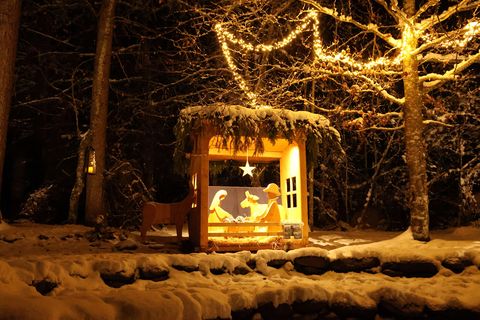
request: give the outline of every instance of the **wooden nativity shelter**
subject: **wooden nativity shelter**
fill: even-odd
[[[329,154],[341,152],[339,134],[323,116],[303,111],[293,111],[285,109],[263,108],[255,109],[237,105],[214,104],[216,105],[187,107],[181,111],[176,130],[180,150],[187,150],[189,161],[189,172],[197,195],[189,219],[189,239],[199,251],[229,251],[304,247],[308,243],[307,157],[314,158],[322,148],[327,148]],[[225,160],[237,161],[244,175],[255,173],[253,167],[266,163],[275,163],[279,173],[279,181],[267,181],[262,187],[244,186],[211,186],[209,180],[211,163]],[[242,174],[240,170],[231,174]]]

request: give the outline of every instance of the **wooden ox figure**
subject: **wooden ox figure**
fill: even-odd
[[[246,197],[240,204],[241,208],[250,208],[250,220],[254,222],[259,222],[260,220],[264,215],[268,205],[266,204],[260,204],[258,203],[259,197],[250,193],[249,191],[245,191],[245,195]]]
[[[285,215],[283,206],[277,204],[275,197],[270,200],[268,204],[258,204],[259,197],[255,195],[250,194],[248,190],[245,193],[246,198],[239,204],[243,208],[250,208],[250,220],[254,222],[272,222],[279,223],[285,219]],[[255,227],[255,231],[259,232],[274,231],[272,232],[281,231],[281,226],[272,226],[268,227]],[[268,189],[264,189],[265,192]]]
[[[179,242],[182,240],[182,229],[187,215],[192,208],[192,205],[195,201],[195,189],[190,185],[189,193],[184,199],[179,202],[172,203],[168,203],[146,202],[143,207],[143,221],[140,230],[141,236],[141,240],[144,241],[148,230],[155,224],[176,224],[177,238]]]

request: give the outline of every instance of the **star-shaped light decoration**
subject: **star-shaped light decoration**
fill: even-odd
[[[252,177],[253,177],[253,173],[251,172],[257,167],[252,166],[251,167],[247,158],[245,166],[240,166],[240,169],[243,171],[243,175],[241,176],[250,175]]]

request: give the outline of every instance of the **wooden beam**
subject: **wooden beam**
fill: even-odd
[[[209,160],[228,160],[245,161],[247,158],[246,154],[239,153],[235,154],[230,153],[230,154],[219,152],[215,149],[209,151]],[[266,162],[279,161],[281,157],[281,152],[265,152],[261,155],[248,155],[248,159],[253,162]]]
[[[269,236],[282,236],[284,232],[240,232],[228,233],[229,232],[222,233],[216,232],[214,233],[208,233],[209,238],[210,237],[244,237],[248,236],[248,237]]]
[[[256,226],[282,226],[282,223],[272,222],[246,222],[242,223],[209,223],[208,226],[211,227],[221,227],[219,226],[228,227],[233,227]]]

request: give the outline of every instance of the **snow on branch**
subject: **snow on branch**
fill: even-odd
[[[335,72],[324,68],[320,68],[315,70],[316,72],[333,76],[344,76],[352,78],[359,78],[363,80],[371,87],[386,99],[391,102],[398,105],[403,105],[405,99],[396,97],[388,92],[386,88],[385,88],[380,84],[369,77],[360,73],[360,72],[345,70],[339,70],[339,72]]]
[[[425,31],[430,29],[434,26],[446,20],[458,12],[472,10],[478,8],[480,5],[480,1],[464,0],[459,3],[450,7],[443,12],[439,15],[433,15],[420,22],[419,26],[422,31]]]
[[[401,19],[401,17],[399,17],[398,13],[391,9],[389,5],[387,4],[385,0],[376,0],[376,2],[380,4],[398,23]]]
[[[472,55],[465,60],[457,64],[451,69],[446,72],[442,75],[427,75],[419,78],[423,81],[429,80],[429,76],[435,80],[423,83],[424,88],[428,91],[430,91],[438,87],[447,81],[455,80],[455,76],[473,64],[480,61],[480,51],[474,55]]]
[[[456,79],[456,75],[454,74],[443,74],[432,73],[422,76],[419,77],[419,80],[423,82],[437,80],[446,80],[444,81],[454,80]]]
[[[425,51],[435,47],[451,38],[451,33],[447,33],[435,39],[431,39],[430,41],[427,41],[416,49],[413,53],[414,54],[420,54]]]
[[[440,121],[436,120],[429,119],[427,120],[423,120],[423,123],[424,125],[435,124],[448,127],[454,127],[454,125],[445,123],[445,122]]]
[[[400,130],[404,128],[404,127],[403,123],[402,125],[395,127],[384,127],[372,126],[357,130],[360,132],[373,130],[371,131],[395,131]]]
[[[440,54],[428,52],[425,56],[420,56],[419,61],[421,61],[421,63],[429,62],[444,63],[442,64],[452,63],[465,60],[467,57],[463,55],[459,55],[458,53]]]
[[[438,37],[433,34],[425,33],[422,37],[422,39],[425,43],[415,50],[412,54],[419,54],[427,50],[432,48],[436,49],[440,48],[445,49],[455,48],[456,49],[465,49],[468,43],[477,37],[480,32],[480,22],[477,20],[470,20],[463,28],[454,30],[446,33]]]
[[[397,0],[392,0],[391,5],[391,10],[396,14],[398,18],[397,21],[401,20],[404,24],[411,25],[409,26],[413,27],[412,20],[410,20],[405,12],[399,8]]]
[[[386,34],[380,31],[378,26],[376,24],[370,23],[366,25],[357,21],[350,16],[343,15],[338,13],[335,9],[328,8],[321,5],[314,1],[310,0],[303,0],[301,1],[312,6],[320,12],[330,16],[338,21],[352,24],[361,29],[365,31],[373,33],[393,47],[396,48],[400,47],[400,40],[396,39],[390,34]]]
[[[391,102],[399,105],[403,105],[405,101],[405,98],[398,98],[391,94],[383,87],[372,79],[363,75],[359,76],[368,83],[378,92],[386,99]]]
[[[430,8],[437,5],[440,1],[441,0],[429,0],[419,8],[419,9],[413,17],[414,22],[415,21],[425,12]]]
[[[344,115],[358,115],[362,117],[368,115],[369,112],[359,109],[345,109],[342,105],[338,105],[333,108],[329,109],[321,107],[313,103],[309,100],[304,98],[305,97],[298,96],[296,99],[303,102],[311,107],[315,108],[315,110],[325,113]],[[403,112],[397,112],[393,111],[391,112],[383,113],[379,112],[375,112],[375,118],[403,118]]]

